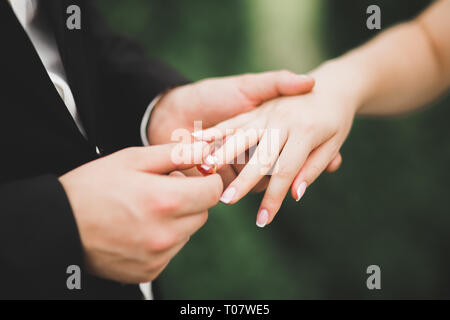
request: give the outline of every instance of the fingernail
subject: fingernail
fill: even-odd
[[[226,190],[225,191],[220,199],[220,201],[226,204],[229,204],[233,199],[236,193],[236,189],[233,187],[231,187]]]
[[[257,216],[256,225],[260,228],[264,228],[266,225],[268,221],[269,217],[268,211],[266,209],[262,209],[258,214]]]
[[[307,187],[307,183],[306,182],[302,182],[297,189],[297,198],[296,200],[298,203],[303,196],[305,192]]]

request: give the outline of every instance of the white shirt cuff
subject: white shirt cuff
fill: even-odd
[[[144,300],[153,300],[152,285],[151,281],[146,283],[141,283],[139,286],[142,293],[144,297]]]
[[[150,146],[149,140],[148,139],[147,130],[151,114],[153,110],[156,105],[160,100],[163,94],[160,94],[150,103],[145,112],[140,127],[141,139],[144,146]],[[140,289],[144,296],[145,301],[146,300],[153,300],[153,296],[152,291],[151,282],[147,282],[149,283],[141,283],[140,285]]]
[[[160,94],[151,102],[147,108],[146,112],[145,112],[142,120],[140,129],[141,137],[142,142],[144,146],[150,146],[150,144],[148,138],[148,126],[151,114],[153,110],[156,105],[160,100],[163,95],[164,94]]]

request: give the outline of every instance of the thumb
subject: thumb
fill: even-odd
[[[209,144],[201,141],[192,144],[180,143],[154,146],[137,148],[130,149],[133,154],[130,158],[133,159],[133,166],[138,170],[147,172],[163,174],[178,170],[185,170],[193,167],[199,164],[203,163],[203,159],[209,154],[210,149]]]
[[[308,75],[298,75],[289,71],[271,71],[273,72],[268,72],[256,74],[250,74],[239,76],[237,78],[240,91],[252,102],[258,105],[264,102],[278,97],[284,95],[298,95],[307,93],[311,91],[315,84],[315,79]]]

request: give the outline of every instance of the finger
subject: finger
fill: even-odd
[[[258,105],[268,100],[276,98],[282,95],[297,95],[306,93],[311,91],[314,86],[315,82],[311,76],[304,75],[300,75],[287,71],[276,71],[257,74],[249,74],[236,77],[240,90],[245,96],[248,99],[256,105]]]
[[[170,173],[169,176],[172,177],[186,177],[182,172],[178,171],[174,171]]]
[[[162,145],[147,147],[141,147],[131,148],[123,150],[123,153],[136,169],[139,170],[154,173],[167,173],[176,170],[181,170],[188,169],[202,163],[205,156],[209,154],[210,146],[204,142],[196,142],[192,144],[186,144],[182,143]]]
[[[298,201],[302,198],[305,192],[307,187],[311,185],[320,175],[327,167],[330,163],[336,156],[338,152],[336,146],[336,142],[332,139],[323,144],[314,150],[310,155],[296,177],[292,185],[291,189],[291,193],[292,197]]]
[[[339,152],[338,154],[331,162],[326,169],[327,172],[330,173],[336,172],[340,167],[342,163],[342,156]]]
[[[225,191],[220,200],[226,204],[231,204],[235,203],[243,197],[271,170],[277,159],[287,139],[287,133],[273,130],[266,130],[266,132],[261,139],[258,146],[249,162],[243,169],[238,176]],[[278,134],[273,134],[275,132]]]
[[[234,160],[241,162],[244,162],[245,156],[245,152],[251,147],[257,144],[263,135],[265,131],[262,129],[264,125],[263,121],[255,120],[255,121],[247,125],[243,128],[236,131],[233,135],[228,137],[224,144],[214,152],[214,157],[217,165],[219,169],[228,164],[235,162]],[[238,157],[242,155],[242,158]]]
[[[183,237],[191,237],[195,233],[202,227],[204,226],[208,219],[208,211],[203,211],[191,215],[180,217],[174,221],[173,227],[176,233]]]
[[[268,176],[264,176],[256,185],[256,186],[250,191],[254,193],[259,193],[263,191],[267,188],[269,181],[270,180]],[[249,157],[248,150],[245,155],[246,156],[245,161],[245,162],[241,164],[241,163],[232,164],[231,167],[232,167],[234,172],[235,172],[235,179],[243,169],[248,162]],[[229,184],[225,184],[227,185],[224,185],[224,188],[228,187]]]
[[[215,140],[222,139],[227,136],[232,135],[238,129],[243,127],[247,123],[254,117],[254,112],[248,112],[224,121],[210,128],[193,132],[192,135],[196,139],[209,142]]]
[[[154,206],[169,217],[174,217],[193,214],[209,209],[217,204],[222,193],[223,188],[223,184],[219,175],[215,174],[210,176],[200,177],[187,177],[174,179],[173,177],[161,176],[152,176],[148,178],[148,185],[157,186],[159,190],[150,190],[151,194],[151,201],[154,201]]]
[[[311,150],[311,142],[304,138],[304,140],[294,139],[289,139],[286,144],[277,162],[277,165],[271,177],[266,191],[257,214],[257,224],[260,228],[271,223],[279,210],[286,195],[293,181],[305,162]]]
[[[231,164],[231,166],[236,174],[237,175],[241,172],[248,163],[250,159],[250,150],[248,150],[243,153],[241,158],[237,160],[239,160],[240,161],[235,161],[235,163]]]
[[[299,75],[285,70],[254,74],[247,74],[232,78],[239,83],[237,85],[246,99],[250,100],[252,105],[259,105],[264,102],[278,97],[284,95],[297,95],[307,93],[311,91],[315,84],[315,80],[311,76],[305,75]],[[248,121],[249,114],[242,114],[232,119],[224,121],[220,124],[206,130],[194,132],[193,136],[204,141],[211,141],[215,139],[219,139],[231,134]]]
[[[194,168],[186,169],[188,170],[183,170],[183,174],[188,177],[203,176],[198,170],[195,166]]]

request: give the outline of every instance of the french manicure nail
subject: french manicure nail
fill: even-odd
[[[236,189],[233,187],[231,187],[226,190],[225,191],[220,199],[220,201],[226,204],[229,204],[233,199],[236,193]]]
[[[297,197],[296,201],[299,202],[303,196],[305,192],[307,187],[307,183],[306,182],[302,182],[297,189]]]
[[[269,217],[268,211],[266,209],[262,209],[258,214],[257,216],[256,225],[260,228],[264,228],[266,225],[268,221]]]

